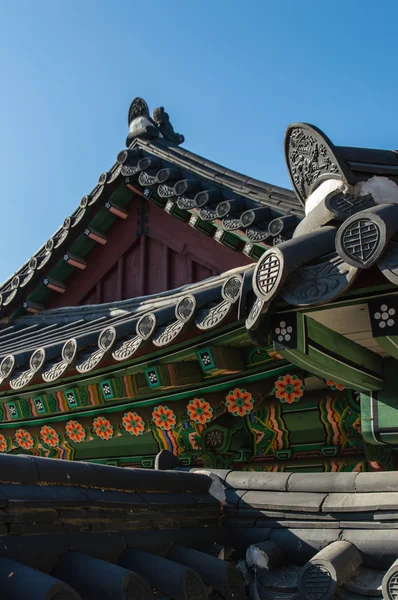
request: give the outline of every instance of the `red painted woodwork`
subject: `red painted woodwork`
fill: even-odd
[[[108,243],[103,246],[97,245],[86,258],[87,264],[85,271],[75,272],[66,283],[66,293],[53,298],[47,308],[108,302],[157,293],[202,280],[211,276],[251,262],[249,258],[224,246],[195,230],[186,223],[180,221],[144,199],[136,198],[129,207],[129,214],[125,220],[118,220],[107,233]]]

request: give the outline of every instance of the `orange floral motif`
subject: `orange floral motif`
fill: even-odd
[[[297,375],[293,375],[287,374],[287,375],[279,377],[275,384],[274,390],[275,396],[283,402],[290,404],[299,400],[303,396],[304,390],[304,383]]]
[[[331,380],[326,380],[326,385],[330,387],[332,390],[336,390],[343,391],[345,388],[345,386],[341,384],[335,382]]]
[[[5,452],[7,449],[7,445],[8,447],[7,441],[4,435],[0,434],[0,452]]]
[[[176,423],[176,419],[175,415],[172,410],[165,406],[159,406],[154,408],[156,409],[152,412],[152,417],[154,421],[156,426],[163,430],[170,431],[168,430],[174,429]]]
[[[113,436],[113,427],[110,422],[110,421],[102,417],[97,417],[93,422],[93,427],[95,432],[97,436],[105,440],[110,440]]]
[[[145,424],[143,419],[137,413],[133,412],[129,412],[124,415],[122,420],[124,429],[132,435],[138,436],[143,434],[145,430]]]
[[[208,402],[202,399],[196,398],[191,400],[187,408],[188,408],[189,417],[193,422],[199,423],[203,425],[211,420],[213,413],[213,409]]]
[[[244,389],[237,388],[232,391],[226,396],[226,404],[228,411],[234,416],[238,416],[242,417],[250,413],[253,408],[253,404],[252,395]]]
[[[42,427],[40,431],[40,435],[44,443],[53,448],[57,446],[59,443],[59,437],[56,431],[51,427],[46,425]]]
[[[77,443],[81,443],[86,437],[86,432],[82,425],[76,421],[70,420],[65,426],[67,436],[73,441]]]
[[[24,429],[20,429],[16,431],[16,435],[15,435],[17,443],[20,447],[29,450],[33,447],[34,443],[34,441],[30,433]]]

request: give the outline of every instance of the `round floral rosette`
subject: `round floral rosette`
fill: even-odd
[[[72,441],[76,443],[81,443],[85,440],[86,436],[86,431],[82,425],[78,422],[74,420],[70,420],[66,425],[65,429],[67,437]]]
[[[59,445],[60,440],[58,435],[56,431],[51,427],[46,425],[41,428],[40,432],[40,436],[44,443],[49,446],[53,448]]]
[[[129,412],[124,415],[122,420],[123,426],[126,431],[132,435],[136,436],[143,435],[145,428],[145,423],[143,419],[135,412]]]
[[[243,417],[249,414],[253,409],[254,405],[251,393],[250,393],[243,389],[237,388],[229,392],[229,393],[226,397],[226,405],[228,412],[237,417]]]
[[[15,436],[17,445],[22,448],[26,450],[30,450],[34,445],[34,441],[33,438],[30,433],[26,430],[22,429],[18,429]]]
[[[208,402],[202,399],[196,398],[191,400],[187,407],[189,419],[194,422],[203,425],[207,423],[212,419],[213,413],[213,409]]]
[[[100,416],[93,420],[93,428],[96,435],[100,438],[106,441],[112,439],[114,431],[112,426],[109,420]]]
[[[152,413],[152,417],[155,424],[159,429],[167,431],[174,429],[176,422],[176,417],[173,411],[166,406],[157,406]]]
[[[296,375],[287,374],[279,377],[275,384],[274,391],[276,398],[280,399],[280,401],[284,403],[291,404],[298,401],[303,396],[305,387],[303,381]]]

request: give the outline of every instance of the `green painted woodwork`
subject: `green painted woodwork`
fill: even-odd
[[[76,394],[74,389],[67,389],[69,390],[65,390],[64,394],[69,407],[72,408],[76,408],[79,406],[79,402]]]
[[[44,396],[37,396],[33,398],[33,401],[37,414],[45,414],[47,411],[46,402],[44,398]]]
[[[161,378],[159,374],[159,372],[156,366],[148,368],[144,371],[145,377],[149,387],[152,389],[155,388],[162,387],[162,383]]]
[[[288,470],[307,466],[307,470],[349,470],[355,453],[355,464],[352,468],[363,470],[368,468],[360,435],[351,435],[360,423],[359,401],[347,391],[320,390],[306,393],[296,403],[288,404],[275,396],[275,381],[281,371],[276,369],[272,378],[267,378],[263,374],[250,378],[243,376],[227,382],[227,386],[206,386],[199,390],[191,390],[188,395],[177,393],[149,402],[129,401],[113,406],[103,403],[90,410],[77,409],[67,414],[37,418],[27,423],[15,422],[0,424],[0,451],[32,453],[37,455],[76,460],[86,460],[130,466],[153,466],[154,457],[162,449],[168,449],[181,459],[182,464],[232,468],[250,468],[253,463],[258,470]],[[57,392],[56,397],[41,395],[47,404],[53,398],[59,404],[66,403],[66,397]],[[83,388],[67,388],[65,392],[72,391],[81,402]],[[121,386],[115,376],[108,381],[114,391]],[[88,402],[95,401],[95,388],[90,384]],[[101,385],[97,395],[104,402]],[[305,374],[298,373],[297,380]]]
[[[115,399],[116,395],[113,389],[112,379],[108,379],[103,381],[99,383],[104,399],[107,400]]]
[[[335,332],[300,312],[296,313],[297,333],[298,340],[296,349],[285,349],[279,350],[283,356],[297,366],[325,379],[330,379],[348,388],[360,391],[379,390],[383,389],[383,359],[378,355]]]
[[[19,407],[19,403],[16,401],[11,401],[6,403],[6,407],[11,419],[18,419],[22,417],[21,412]]]
[[[385,375],[384,386],[382,390],[375,392],[361,393],[361,401],[362,433],[364,441],[369,444],[378,445],[398,445],[398,397],[397,380],[398,362],[394,359],[390,359],[385,362]]]
[[[214,372],[212,371],[218,370],[215,364],[215,361],[210,347],[204,347],[197,351],[196,350],[196,355],[199,361],[201,368],[205,373],[210,372]]]

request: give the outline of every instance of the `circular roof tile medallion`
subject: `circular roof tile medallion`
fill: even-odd
[[[283,257],[281,253],[275,249],[272,249],[263,254],[256,266],[253,276],[253,286],[257,295],[266,300],[269,300],[275,296],[278,290],[282,278],[283,270]]]
[[[36,270],[38,263],[38,261],[36,257],[32,257],[29,262],[29,270],[32,271]]]
[[[68,217],[64,220],[63,225],[63,229],[68,230],[71,226],[72,221],[71,217]]]
[[[196,307],[196,301],[195,297],[190,295],[183,298],[177,303],[175,312],[176,318],[183,322],[187,322],[194,314]]]
[[[327,598],[331,598],[334,590],[330,588],[337,587],[328,569],[324,566],[320,564],[312,564],[305,572],[302,577],[301,586],[302,590],[307,598],[313,600],[321,600],[326,596]]]
[[[389,598],[393,600],[397,600],[398,598],[398,572],[395,572],[389,579],[387,584],[388,596]]]
[[[108,178],[108,174],[109,173],[105,172],[100,175],[98,182],[100,185],[104,185],[106,182]]]
[[[84,195],[80,202],[80,207],[82,208],[86,208],[88,204],[89,199],[88,195]]]
[[[117,335],[116,331],[114,327],[108,327],[101,331],[98,340],[98,347],[103,350],[106,351],[112,347],[116,340]]]
[[[143,315],[139,320],[136,327],[136,331],[138,336],[145,340],[149,339],[149,337],[153,334],[156,324],[156,316],[152,313],[148,313],[150,314]]]
[[[62,359],[69,364],[72,363],[76,356],[77,352],[77,343],[76,339],[72,338],[65,343],[62,349],[61,356],[62,354]]]
[[[242,278],[238,276],[231,276],[224,284],[222,290],[222,295],[224,299],[234,304],[239,298],[242,285]]]
[[[20,277],[18,276],[14,276],[12,280],[11,285],[12,289],[17,289],[19,287],[20,283]]]
[[[37,371],[41,369],[44,364],[45,360],[45,351],[43,348],[39,348],[31,355],[30,362],[30,366],[33,371]]]
[[[8,378],[11,374],[15,366],[15,357],[12,355],[6,355],[8,356],[4,357],[0,364],[0,372],[1,376],[3,379]]]
[[[121,165],[123,165],[127,160],[129,156],[129,154],[127,150],[122,150],[117,156],[117,162]]]
[[[364,218],[358,216],[349,219],[341,226],[337,233],[336,240],[336,249],[340,256],[348,263],[359,268],[369,268],[375,264],[385,248],[385,235],[376,219]]]
[[[54,246],[54,240],[51,238],[46,242],[45,247],[45,248],[47,252],[51,252],[53,250]]]

